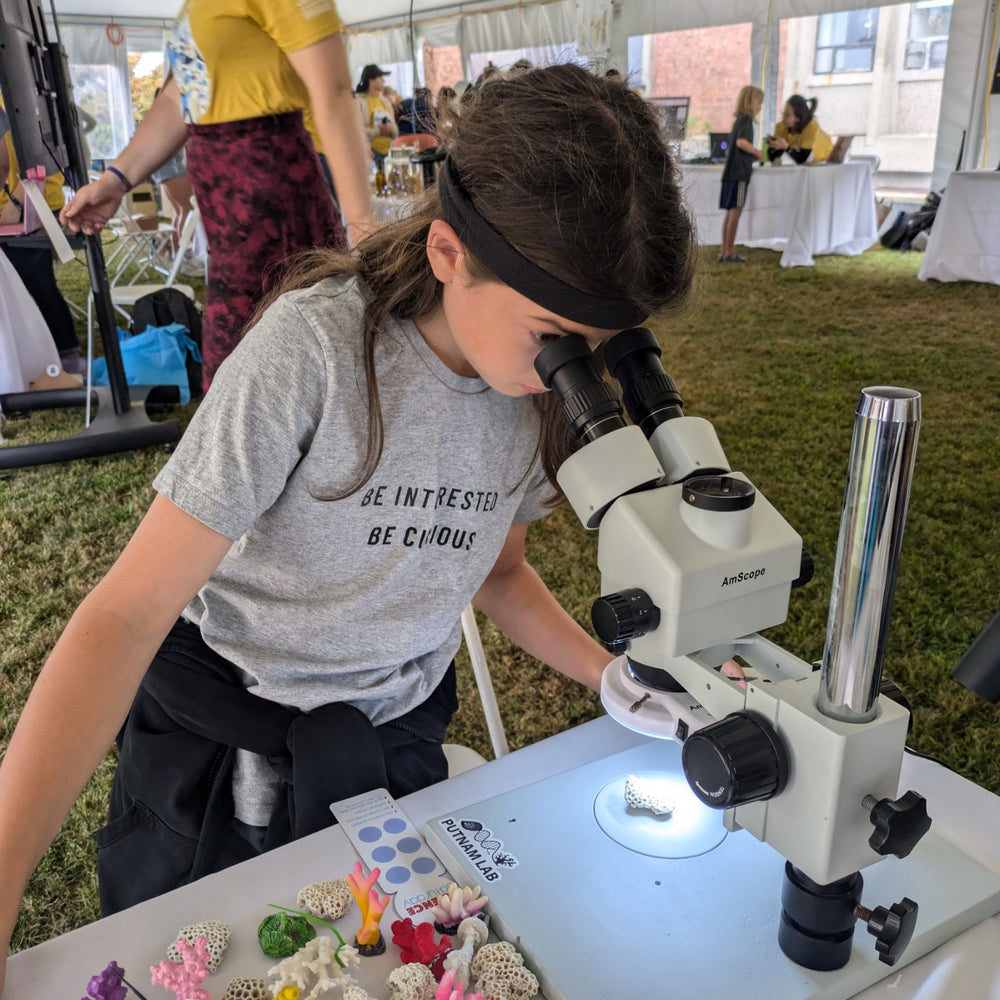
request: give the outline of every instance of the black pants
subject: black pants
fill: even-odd
[[[152,663],[119,738],[121,754],[112,792],[108,823],[97,835],[101,911],[105,916],[256,855],[335,821],[327,807],[331,802],[384,785],[397,798],[448,777],[442,743],[457,704],[454,663],[426,702],[397,719],[375,728],[351,706],[331,705],[305,714],[259,699],[237,685],[235,668],[205,645],[197,627],[181,620],[172,630]],[[248,828],[233,818],[232,769],[235,745],[266,754],[288,777],[290,794],[279,802],[268,829]],[[304,720],[308,733],[290,736]],[[212,731],[206,734],[206,715]]]
[[[52,250],[48,248],[19,248],[9,243],[4,248],[12,265],[42,314],[60,354],[78,350],[80,346],[69,307],[56,282]]]

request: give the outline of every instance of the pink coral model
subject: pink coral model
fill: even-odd
[[[436,904],[430,909],[438,932],[454,934],[461,922],[468,917],[477,916],[488,903],[488,896],[482,895],[478,885],[472,888],[467,886],[460,888],[453,882],[447,892],[438,896]]]
[[[450,970],[444,973],[435,996],[434,1000],[484,1000],[483,993],[464,994],[464,982],[455,983],[456,974],[454,970]]]
[[[209,975],[208,964],[211,958],[208,947],[208,939],[204,936],[199,936],[193,946],[183,939],[178,940],[175,946],[181,957],[181,963],[172,962],[168,959],[151,968],[152,984],[158,984],[174,992],[178,1000],[211,1000],[210,994],[199,986]]]

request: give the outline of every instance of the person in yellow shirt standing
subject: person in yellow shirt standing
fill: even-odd
[[[63,223],[89,233],[98,231],[112,215],[126,192],[186,145],[187,168],[208,239],[209,267],[202,341],[204,386],[207,390],[217,369],[242,336],[244,327],[290,254],[316,246],[345,244],[344,233],[303,120],[304,109],[310,110],[333,176],[348,236],[357,236],[372,223],[368,167],[335,0],[186,0],[169,40],[171,75],[129,144],[98,180],[81,189],[62,212]]]
[[[393,106],[383,94],[384,86],[384,76],[389,72],[372,63],[363,68],[360,80],[356,88],[356,97],[377,170],[382,170],[393,140],[399,134]]]
[[[820,126],[814,115],[817,105],[817,98],[807,99],[795,93],[786,102],[781,120],[776,125],[774,134],[767,137],[769,161],[777,162],[786,151],[795,163],[803,164],[811,158],[812,162],[824,162],[832,152],[833,140]]]
[[[27,248],[8,241],[0,249],[4,252],[39,309],[49,329],[60,356],[61,365],[67,372],[79,373],[85,370],[86,362],[81,356],[81,349],[70,309],[56,282],[52,249],[47,246]],[[0,225],[18,224],[23,218],[26,194],[19,174],[19,169],[8,120],[0,98],[0,177],[4,178],[3,188],[0,192]],[[46,203],[55,213],[61,209],[65,201],[63,190],[64,178],[62,172],[46,175],[44,190]]]

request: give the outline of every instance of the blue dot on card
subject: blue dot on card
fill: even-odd
[[[433,872],[437,866],[434,858],[426,856],[422,856],[413,860],[411,864],[412,870],[418,874],[429,874]]]
[[[386,833],[393,834],[401,833],[406,827],[406,820],[399,818],[391,818],[383,823],[383,828]]]
[[[417,852],[421,846],[420,840],[414,837],[403,837],[397,842],[396,846],[399,851],[408,854]]]
[[[374,861],[380,863],[385,863],[391,861],[396,855],[396,851],[391,847],[385,845],[377,847],[371,852],[371,856]]]
[[[361,829],[358,833],[359,839],[367,843],[375,842],[381,838],[382,834],[378,828],[373,826],[369,826]]]
[[[392,884],[399,885],[405,883],[410,877],[410,872],[408,868],[401,866],[394,866],[386,871],[384,877],[386,881]]]

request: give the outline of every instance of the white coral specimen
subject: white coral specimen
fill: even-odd
[[[231,927],[219,921],[211,920],[187,926],[178,931],[167,951],[167,957],[174,963],[182,962],[182,956],[177,944],[180,939],[193,946],[199,936],[206,937],[209,956],[207,966],[210,973],[216,972],[221,963],[231,935]]]
[[[431,908],[431,914],[436,924],[449,929],[458,926],[464,918],[477,915],[488,903],[488,897],[481,894],[479,886],[459,888],[455,883],[451,883],[447,892],[438,896],[436,904]]]
[[[629,807],[647,810],[658,816],[662,815],[669,817],[673,812],[675,807],[673,802],[666,800],[656,782],[630,774],[627,778],[624,791],[625,802]]]
[[[374,1000],[367,991],[355,983],[351,983],[346,986],[343,991],[343,1000]]]
[[[347,879],[326,880],[308,885],[298,892],[297,907],[319,918],[332,922],[343,916],[351,906],[353,898]]]
[[[467,917],[460,924],[456,935],[461,947],[448,952],[443,961],[444,970],[454,970],[456,974],[455,979],[460,982],[466,984],[471,982],[470,970],[475,949],[485,944],[488,939],[488,930],[485,923],[478,917]]]
[[[277,993],[287,986],[296,986],[303,991],[308,989],[314,975],[318,980],[310,992],[300,1000],[316,1000],[328,990],[354,983],[352,978],[346,971],[346,967],[356,967],[360,961],[357,949],[346,945],[335,947],[333,940],[327,936],[317,936],[297,952],[268,970],[268,976],[276,980],[272,985],[272,992]],[[338,958],[345,965],[343,969],[338,962]]]
[[[437,984],[433,974],[428,967],[417,962],[411,962],[392,971],[385,982],[389,991],[387,1000],[434,1000]]]
[[[529,1000],[537,994],[539,987],[538,979],[523,966],[523,958],[508,941],[483,945],[474,956],[471,969],[478,989],[488,1000]]]
[[[263,979],[241,976],[232,980],[220,1000],[272,1000],[273,994]]]

